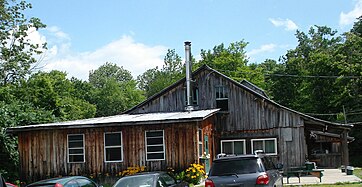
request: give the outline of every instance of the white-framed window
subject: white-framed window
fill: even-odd
[[[165,160],[165,152],[164,135],[164,131],[162,130],[157,130],[153,131],[145,131],[145,135],[146,153],[146,161],[152,161],[161,160]]]
[[[84,138],[84,134],[68,134],[67,136],[68,154],[68,163],[81,163],[85,162],[85,157]]]
[[[217,86],[215,87],[216,97],[216,106],[218,109],[219,107],[221,111],[227,111],[229,109],[228,106],[228,92],[226,86]]]
[[[221,140],[221,153],[224,153],[228,155],[239,155],[246,154],[246,143],[244,139],[237,139],[235,140]]]
[[[202,157],[203,155],[203,142],[202,129],[198,129],[198,153],[199,157]]]
[[[253,153],[257,150],[263,150],[265,154],[272,155],[276,155],[277,153],[277,139],[275,138],[265,138],[263,139],[251,139],[251,143],[252,153]]]
[[[104,154],[105,162],[122,162],[123,160],[123,149],[122,132],[108,132],[104,133]]]

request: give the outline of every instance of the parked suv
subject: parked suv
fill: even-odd
[[[205,182],[205,187],[225,187],[223,186],[234,187],[265,186],[270,187],[283,186],[283,179],[278,169],[271,160],[270,157],[259,154],[254,155],[227,156],[225,156],[214,160],[211,168],[209,172],[208,177]]]

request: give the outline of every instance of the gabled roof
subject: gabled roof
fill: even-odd
[[[343,124],[322,120],[297,111],[286,107],[278,103],[277,103],[269,98],[262,89],[251,83],[247,81],[243,84],[236,81],[217,71],[206,65],[203,65],[192,73],[192,77],[193,77],[203,71],[212,71],[208,74],[209,76],[212,72],[226,79],[231,82],[237,86],[262,99],[278,107],[300,115],[304,120],[308,122],[316,125],[327,126],[333,126],[339,129],[344,129],[349,130],[354,126],[351,124]],[[128,113],[132,112],[133,109],[139,108],[145,105],[154,99],[159,97],[178,86],[178,85],[183,84],[186,80],[186,78],[183,78],[171,85],[165,88],[158,93],[150,97],[146,100],[126,111],[123,113]],[[251,85],[247,86],[244,84],[247,84],[250,83],[250,84]]]
[[[85,128],[98,127],[124,126],[129,125],[140,125],[163,124],[177,123],[188,122],[198,122],[202,121],[211,116],[215,114],[219,109],[213,109],[209,110],[196,110],[188,112],[177,112],[155,113],[141,114],[137,114],[129,115],[131,114],[126,114],[104,117],[94,118],[81,120],[69,121],[54,123],[42,124],[23,126],[8,128],[6,132],[16,134],[17,132],[38,130],[55,129]]]
[[[258,93],[268,98],[269,98],[264,90],[260,88],[252,83],[244,79],[244,80],[241,81],[241,84],[246,86]]]

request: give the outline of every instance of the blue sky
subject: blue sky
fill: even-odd
[[[44,71],[55,69],[67,72],[69,77],[76,77],[87,81],[89,70],[94,70],[106,62],[112,62],[130,71],[135,77],[148,69],[162,66],[164,56],[168,49],[175,49],[180,56],[184,58],[184,41],[192,41],[192,54],[198,59],[201,49],[211,49],[216,45],[223,43],[227,46],[232,42],[244,40],[249,43],[246,50],[250,62],[260,63],[269,58],[277,60],[289,49],[294,49],[297,43],[295,36],[296,30],[307,32],[312,25],[325,25],[337,30],[339,34],[350,30],[357,17],[362,16],[362,0],[306,0],[302,1],[292,0],[187,0],[180,1],[170,0],[75,0],[29,0],[34,7],[26,12],[27,17],[39,17],[48,27],[39,31],[34,31],[31,36],[36,41],[47,41],[48,49],[39,60]]]

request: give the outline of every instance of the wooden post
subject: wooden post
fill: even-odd
[[[342,153],[342,164],[343,162],[345,169],[349,164],[349,157],[347,137],[348,135],[347,130],[343,130],[342,136],[341,137]]]

